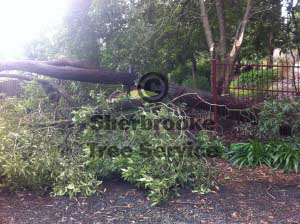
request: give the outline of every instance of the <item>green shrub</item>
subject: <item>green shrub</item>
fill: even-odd
[[[201,146],[201,153],[206,157],[223,157],[225,152],[225,146],[224,146],[219,138],[217,138],[213,141],[211,141],[211,139],[209,135],[204,131],[200,131],[196,136],[196,144],[199,146]]]
[[[183,85],[191,88],[195,88],[203,90],[209,90],[210,88],[209,79],[207,77],[201,76],[197,76],[195,81],[192,77],[191,77],[183,81],[182,84]]]
[[[286,172],[290,172],[293,170],[297,173],[298,173],[300,160],[300,145],[299,143],[291,142],[282,142],[284,143],[274,145],[272,159],[273,160],[272,165],[275,169],[281,168],[282,169]]]
[[[210,90],[210,81],[211,71],[210,62],[208,61],[204,61],[197,64],[197,71],[196,80],[193,79],[192,74],[192,65],[190,64],[183,65],[179,65],[172,71],[169,74],[170,79],[176,83],[184,85],[188,87],[195,88],[203,90]]]
[[[264,106],[259,115],[258,125],[259,129],[259,136],[267,138],[276,138],[280,136],[280,130],[285,127],[290,130],[283,130],[290,133],[290,135],[294,135],[294,137],[298,137],[299,132],[300,118],[300,103],[299,99],[294,98],[292,99],[272,100],[264,102]]]
[[[232,87],[237,87],[256,88],[262,88],[267,86],[268,85],[272,84],[273,81],[277,81],[278,75],[276,71],[269,70],[265,69],[255,70],[254,68],[254,70],[247,72],[241,73],[238,79],[233,81],[231,84]]]
[[[228,158],[229,156],[229,161],[233,163],[232,164],[241,168],[245,166],[255,167],[259,165],[260,166],[264,164],[271,165],[271,161],[272,155],[268,144],[267,146],[262,143],[258,141],[253,141],[249,143],[242,143],[232,144],[230,150],[227,154]]]
[[[283,171],[288,172],[294,171],[294,172],[298,173],[299,168],[300,156],[300,144],[293,140],[291,141],[286,141],[265,143],[265,144],[258,141],[253,141],[249,143],[240,143],[231,145],[231,150],[227,154],[230,162],[240,168],[247,166],[254,167],[258,166],[265,165],[272,167],[276,169],[283,169]]]
[[[49,113],[44,112],[44,108],[40,108],[41,111],[37,111],[33,105],[33,111],[27,112],[28,100],[10,99],[3,102],[0,107],[0,120],[1,124],[0,131],[0,182],[1,186],[13,190],[21,190],[26,189],[38,191],[47,191],[52,190],[56,195],[60,195],[64,194],[72,196],[79,192],[85,195],[89,195],[94,192],[98,185],[100,184],[92,174],[88,172],[83,162],[80,148],[77,142],[78,128],[58,128],[54,126],[47,126],[47,123],[51,124],[53,121]]]
[[[61,164],[61,168],[59,173],[55,175],[55,178],[53,182],[53,191],[54,195],[62,196],[64,195],[68,195],[71,197],[78,195],[80,193],[83,195],[88,196],[96,193],[98,187],[102,182],[96,179],[95,172],[91,171],[87,169],[83,161],[73,161],[75,160],[68,161],[68,160]]]

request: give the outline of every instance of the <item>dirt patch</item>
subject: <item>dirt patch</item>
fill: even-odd
[[[292,174],[287,174],[265,167],[254,169],[246,168],[242,170],[238,170],[223,160],[217,159],[215,165],[219,171],[219,190],[206,195],[198,195],[184,189],[181,196],[174,199],[163,205],[156,207],[151,207],[144,191],[138,189],[117,179],[107,182],[103,186],[106,192],[100,195],[87,198],[80,197],[76,198],[42,196],[35,193],[28,192],[10,193],[4,191],[0,193],[0,223],[41,223],[45,224],[50,223],[298,223],[300,223],[300,175]]]

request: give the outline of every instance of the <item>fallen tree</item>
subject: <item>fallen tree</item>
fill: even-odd
[[[26,72],[35,73],[56,79],[105,84],[121,84],[130,88],[134,87],[138,77],[134,74],[123,72],[114,72],[99,68],[91,68],[88,64],[84,62],[68,60],[48,61],[31,61],[28,60],[24,61],[0,61],[0,71],[5,71],[18,70]],[[178,84],[171,83],[169,89],[168,100],[175,103],[185,103],[190,108],[199,108],[203,110],[212,111],[214,104],[212,93],[205,91],[195,90],[177,85]],[[249,103],[236,102],[235,99],[229,96],[219,96],[217,102],[218,114],[225,115],[235,118],[240,117],[241,110],[243,110],[249,107]],[[135,100],[133,101],[123,102],[119,105],[115,106],[121,110],[125,110],[134,107],[143,106],[143,100]],[[2,76],[27,80],[31,80],[34,78],[24,75],[1,74]],[[66,93],[58,90],[63,96],[67,97]],[[42,78],[39,82],[44,82]]]
[[[26,61],[0,61],[0,71],[9,71],[16,70],[33,73],[44,75],[53,78],[64,80],[71,80],[75,81],[95,83],[110,84],[121,84],[127,86],[133,86],[134,82],[137,78],[134,74],[123,72],[114,72],[99,68],[98,69],[92,68],[87,68],[81,64],[77,62],[73,62],[73,63],[69,60],[56,61],[52,62],[38,61],[24,60]]]

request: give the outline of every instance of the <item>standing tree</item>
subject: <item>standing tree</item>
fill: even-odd
[[[212,23],[209,18],[207,10],[207,5],[212,3],[212,1],[199,0],[200,4],[200,9],[201,19],[205,33],[207,44],[212,57],[213,57],[216,52],[218,60],[222,63],[226,63],[230,66],[221,66],[218,72],[217,80],[218,82],[218,92],[225,94],[229,93],[229,85],[231,80],[231,76],[233,68],[233,64],[235,63],[243,42],[247,25],[251,16],[252,11],[254,3],[253,4],[254,0],[247,0],[245,7],[243,16],[239,20],[238,26],[237,26],[231,47],[227,47],[228,43],[231,38],[229,38],[229,32],[227,32],[227,27],[228,21],[226,21],[225,10],[225,5],[230,6],[228,2],[225,3],[223,0],[215,0],[215,5],[217,17],[218,25],[218,34],[219,40],[216,42],[212,32],[211,23]],[[241,10],[241,4],[245,3],[245,1],[239,1],[242,3],[235,2],[235,7]]]

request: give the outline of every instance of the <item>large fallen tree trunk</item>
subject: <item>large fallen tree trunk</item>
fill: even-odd
[[[137,77],[133,74],[124,72],[114,72],[103,69],[98,69],[69,66],[72,65],[69,60],[67,64],[64,60],[60,63],[59,61],[51,62],[32,61],[28,60],[26,61],[0,61],[0,71],[6,71],[17,70],[45,75],[46,76],[63,80],[70,80],[77,81],[94,83],[111,84],[122,84],[128,86],[133,86],[135,81]],[[77,66],[79,64],[76,62]]]
[[[0,61],[0,71],[17,70],[25,71],[63,80],[69,80],[94,83],[109,84],[122,84],[131,87],[133,87],[136,80],[137,76],[130,73],[122,72],[114,72],[102,69],[89,68],[86,63],[82,62],[67,60],[62,60],[58,61]],[[211,92],[195,90],[170,83],[169,100],[175,103],[184,103],[191,108],[200,108],[211,112],[214,105],[213,102],[213,97]],[[249,107],[249,103],[247,104],[240,102],[236,103],[235,99],[229,96],[219,96],[217,101],[218,113],[223,115],[229,113],[229,116],[234,117],[238,114],[240,114],[240,111]],[[133,102],[124,103],[118,107],[121,109],[143,105],[143,100],[136,100]],[[16,74],[11,76],[16,78]]]

